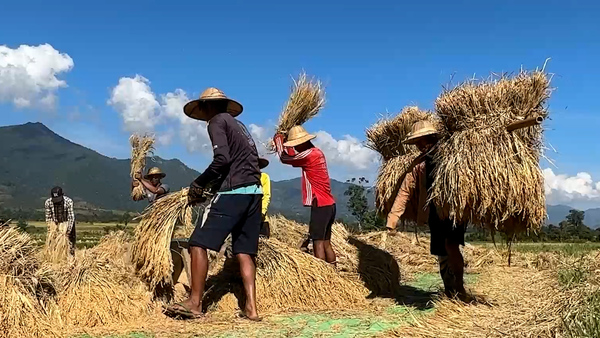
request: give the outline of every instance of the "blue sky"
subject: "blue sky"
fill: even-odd
[[[300,2],[270,1],[224,1],[211,3],[194,1],[105,1],[99,2],[61,1],[60,5],[46,1],[6,2],[0,12],[0,44],[15,50],[21,45],[47,44],[72,58],[74,67],[57,75],[67,86],[53,90],[58,100],[53,109],[17,108],[10,98],[0,95],[0,126],[40,120],[63,136],[113,157],[128,157],[128,134],[117,108],[107,104],[119,79],[139,74],[150,81],[149,86],[160,102],[160,95],[181,89],[194,98],[207,86],[217,86],[246,107],[241,120],[267,129],[273,125],[289,93],[291,78],[302,70],[321,79],[327,85],[327,104],[319,116],[306,126],[312,131],[326,131],[336,143],[348,134],[362,142],[365,128],[377,120],[379,113],[396,112],[408,104],[431,109],[443,85],[475,75],[483,77],[490,73],[540,67],[551,57],[546,70],[554,74],[552,85],[557,88],[550,101],[552,120],[547,122],[547,140],[558,152],[548,154],[558,167],[550,167],[557,177],[556,190],[564,190],[560,197],[578,199],[578,203],[600,204],[600,184],[599,147],[596,137],[600,124],[598,92],[600,49],[600,4],[596,1],[567,2],[563,1],[425,1],[404,3],[399,1],[347,1],[337,3],[311,0]],[[158,146],[157,155],[168,158],[177,157],[200,171],[208,162],[211,155],[201,152],[190,152],[176,136],[170,144]],[[332,163],[332,176],[342,180],[358,173],[373,174],[373,167],[355,168],[347,159]],[[295,170],[274,170],[275,179],[299,176]],[[178,121],[172,120],[158,129],[178,132]],[[581,172],[589,173],[591,180],[578,180],[576,175]]]

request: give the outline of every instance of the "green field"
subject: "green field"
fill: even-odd
[[[76,244],[77,248],[88,248],[98,244],[101,237],[115,230],[123,230],[129,232],[131,232],[136,225],[132,223],[127,226],[116,223],[76,223]],[[47,226],[45,222],[33,221],[29,221],[26,230],[38,244],[42,245],[45,241],[47,232]]]
[[[533,253],[549,252],[560,253],[564,253],[570,255],[576,255],[585,254],[595,250],[600,250],[600,242],[570,243],[542,242],[532,243],[534,242],[526,242],[522,243],[512,243],[512,249],[514,252]],[[488,242],[473,242],[469,244],[489,248],[493,248],[495,244]],[[496,243],[496,248],[505,249],[508,247],[503,243]]]

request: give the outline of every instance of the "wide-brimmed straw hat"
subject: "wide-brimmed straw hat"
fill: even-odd
[[[283,145],[287,147],[293,147],[304,143],[316,138],[316,136],[308,133],[302,126],[294,126],[289,130],[287,140]]]
[[[144,176],[145,179],[149,179],[150,176],[160,176],[160,178],[162,178],[166,177],[166,174],[162,172],[160,168],[156,167],[152,167],[154,168],[149,169],[148,173]]]
[[[258,160],[259,168],[262,169],[268,166],[269,165],[269,161],[267,159],[263,158],[259,158]]]
[[[210,87],[203,92],[197,100],[193,100],[187,103],[184,107],[184,112],[188,117],[204,121],[208,120],[207,112],[203,108],[204,104],[209,101],[228,101],[226,112],[235,117],[241,114],[243,110],[243,106],[236,101],[227,97],[224,92],[214,87]]]
[[[432,123],[428,121],[418,121],[413,124],[411,131],[407,137],[402,143],[409,144],[415,144],[418,140],[428,136],[437,135],[438,131]]]

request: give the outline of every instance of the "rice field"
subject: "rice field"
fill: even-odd
[[[113,222],[111,223],[76,223],[76,235],[77,233],[76,245],[79,249],[92,247],[98,244],[101,237],[112,231],[119,230],[123,230],[131,233],[137,224],[132,223],[127,226]],[[35,221],[28,221],[27,231],[31,236],[37,245],[43,245],[46,239],[47,231],[47,226],[45,222]]]

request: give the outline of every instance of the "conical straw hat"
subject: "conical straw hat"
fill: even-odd
[[[408,136],[402,143],[409,144],[414,144],[420,139],[427,136],[439,134],[437,130],[431,122],[425,120],[423,121],[419,121],[414,123],[412,127],[411,132]]]
[[[289,130],[287,140],[284,144],[284,146],[289,147],[293,147],[301,144],[316,138],[316,136],[308,133],[302,126],[294,126]]]
[[[166,174],[162,172],[160,168],[156,167],[152,167],[144,177],[146,179],[147,179],[151,176],[156,175],[160,176],[162,178],[166,177]]]
[[[228,101],[227,112],[234,117],[238,116],[243,110],[242,105],[236,101],[227,97],[224,92],[216,88],[212,87],[207,89],[200,95],[199,99],[188,102],[184,107],[184,112],[188,117],[199,120],[206,121],[208,120],[208,116],[206,115],[206,111],[202,109],[205,103],[209,101],[217,101],[221,100]]]

